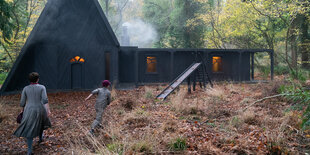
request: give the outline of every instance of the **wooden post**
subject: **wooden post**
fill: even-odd
[[[206,79],[205,75],[206,77],[205,68],[207,64],[205,63],[209,61],[205,61],[205,54],[203,51],[201,57],[202,55],[202,63],[200,67],[200,68],[202,71],[202,76],[203,80],[202,78],[203,82],[202,80],[203,84],[203,87],[206,88]],[[200,84],[201,86],[201,83]]]
[[[207,73],[209,68],[209,52],[206,52],[206,54],[205,65],[203,67],[204,79],[203,83],[204,81],[203,86],[204,84],[204,88],[206,88],[206,78],[211,78],[209,76],[211,75]],[[208,77],[205,77],[206,76]]]
[[[171,58],[170,59],[170,81],[173,81],[174,79],[174,51],[170,51]]]
[[[197,71],[198,70],[194,71],[194,73],[193,77],[194,75],[193,80],[193,91],[195,91],[196,85]]]
[[[200,88],[202,89],[203,87],[201,80],[199,83]]]
[[[190,80],[191,80],[189,75],[187,79],[188,83],[188,93],[191,93],[191,84]]]
[[[135,53],[135,83],[136,87],[138,87],[138,83],[139,71],[139,64],[138,60],[139,62],[138,55],[138,48]]]

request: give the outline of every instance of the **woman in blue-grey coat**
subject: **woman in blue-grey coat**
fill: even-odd
[[[46,92],[46,88],[42,85],[38,84],[39,78],[39,74],[35,72],[33,72],[29,74],[29,80],[31,84],[25,87],[22,92],[21,96],[20,107],[24,107],[24,111],[23,116],[21,123],[14,133],[15,136],[20,137],[25,137],[27,138],[27,142],[28,148],[27,154],[32,154],[32,148],[33,138],[39,136],[39,142],[43,142],[43,130],[47,129],[47,128],[51,127],[51,124],[48,115],[50,115],[50,111],[48,103],[47,93]]]

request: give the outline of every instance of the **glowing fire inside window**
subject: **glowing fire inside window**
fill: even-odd
[[[222,58],[220,57],[213,57],[212,60],[212,71],[215,72],[222,72]]]
[[[79,56],[75,56],[75,60],[78,61],[79,61],[80,57]]]
[[[157,65],[157,61],[156,57],[147,57],[147,72],[152,73],[156,73],[157,71],[157,67],[156,69]]]
[[[80,57],[81,56],[75,56],[74,58],[70,59],[71,64],[72,63],[75,62],[79,62],[84,63],[85,61],[85,59]]]

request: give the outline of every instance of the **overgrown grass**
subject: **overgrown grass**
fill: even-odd
[[[299,110],[299,111],[303,110],[302,121],[302,129],[310,129],[310,90],[304,88],[299,84],[294,83],[291,85],[285,86],[281,86],[279,90],[282,94],[283,93],[289,94],[285,97],[292,103],[292,107],[287,111],[294,110]]]
[[[154,96],[154,90],[153,89],[149,87],[145,87],[145,92],[144,97],[147,99],[152,99]]]
[[[103,130],[98,131],[95,136],[91,136],[88,134],[88,129],[78,124],[78,131],[83,134],[81,134],[78,137],[73,135],[73,133],[68,133],[66,138],[67,138],[68,143],[71,145],[70,149],[70,153],[75,154],[109,154],[107,155],[116,154],[122,154],[128,149],[128,145],[125,141],[121,141],[121,136],[119,132],[118,128],[113,127],[108,127],[104,133]]]
[[[186,139],[182,137],[177,137],[176,139],[172,140],[169,144],[169,149],[170,149],[174,151],[182,151],[186,150],[187,146],[186,141]]]
[[[0,73],[0,84],[1,86],[4,82],[8,74],[9,73],[4,72],[6,73]]]
[[[274,67],[274,71],[275,75],[283,75],[291,73],[290,72],[289,68],[286,66],[282,65],[278,65]]]
[[[111,95],[111,99],[112,101],[111,102],[117,98],[118,97],[117,92],[115,86],[115,85],[112,86]]]
[[[308,79],[310,78],[310,72],[306,70],[302,69],[301,69],[297,71],[290,71],[290,78],[298,80],[303,83]]]
[[[185,87],[181,87],[183,88],[180,88],[178,92],[176,92],[176,95],[175,93],[173,97],[172,95],[171,101],[172,105],[172,109],[176,111],[178,113],[184,113],[184,111],[188,109],[187,105],[184,102],[185,95],[187,94],[187,91]]]
[[[309,90],[301,89],[296,89],[296,90],[291,92],[291,94],[287,97],[291,100],[298,105],[302,105],[302,107],[306,107],[306,108],[303,113],[302,118],[302,129],[310,129],[310,92]]]
[[[255,125],[259,126],[261,124],[261,120],[260,122],[259,117],[256,116],[254,111],[250,109],[251,110],[244,111],[246,112],[241,113],[238,115],[231,118],[230,123],[231,126],[238,129],[238,128],[242,127],[242,126],[244,123],[250,125]]]
[[[0,103],[0,125],[1,123],[1,122],[7,118],[8,116],[7,112],[6,111],[5,105],[2,103]]]
[[[79,154],[143,154],[153,154],[160,151],[158,147],[160,144],[160,138],[164,137],[162,131],[156,131],[156,134],[154,129],[149,127],[152,122],[151,122],[149,117],[150,113],[145,104],[135,105],[140,103],[138,102],[134,102],[129,98],[122,98],[121,101],[120,107],[123,111],[113,111],[114,115],[119,115],[121,113],[120,118],[116,121],[108,121],[103,123],[104,129],[96,129],[94,136],[88,134],[89,127],[82,124],[79,124],[75,132],[71,131],[67,134],[70,136],[66,139],[71,145],[70,150],[70,154]],[[124,131],[129,132],[133,132],[131,136],[124,134]],[[133,134],[139,130],[139,129],[143,129],[143,132],[139,132],[139,134]],[[83,133],[79,136],[73,135],[73,133]],[[150,92],[150,89],[145,92]],[[157,136],[159,132],[161,135]]]
[[[157,147],[159,143],[153,133],[146,131],[144,134],[137,137],[125,137],[120,134],[119,128],[111,127],[105,130],[101,130],[96,133],[95,132],[95,136],[91,136],[87,134],[83,135],[80,137],[74,137],[74,139],[67,137],[67,139],[71,146],[70,151],[71,149],[72,154],[116,154],[120,155],[127,154],[152,154],[157,151],[158,151]],[[87,133],[87,129],[81,126],[80,127],[80,132],[83,133]]]

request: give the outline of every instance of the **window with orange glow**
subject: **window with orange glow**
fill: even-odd
[[[212,57],[212,71],[215,72],[222,72],[222,57],[221,57],[216,56]]]
[[[156,73],[157,71],[157,67],[156,69],[157,65],[157,61],[156,57],[147,57],[147,72],[150,73]]]
[[[74,58],[70,59],[71,64],[72,63],[77,62],[84,63],[85,61],[85,59],[80,57],[81,56],[75,56]]]

